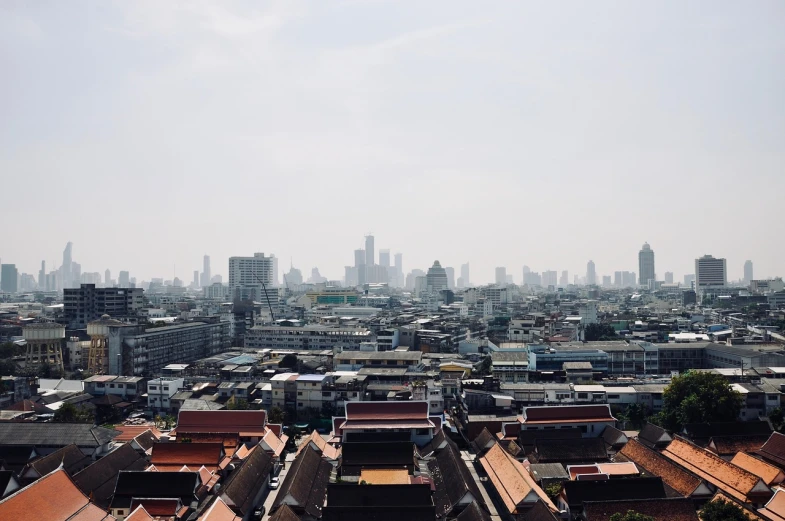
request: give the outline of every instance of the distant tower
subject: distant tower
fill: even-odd
[[[596,273],[594,261],[590,260],[587,264],[586,281],[586,285],[596,285]]]
[[[35,374],[44,363],[48,364],[55,373],[62,375],[64,371],[61,344],[62,340],[65,336],[65,326],[52,322],[50,323],[31,323],[23,326],[23,335],[27,343],[25,362],[25,369]]]
[[[470,276],[470,263],[466,262],[468,263],[461,265],[461,278],[463,279],[463,283],[464,287],[471,287]]]
[[[212,277],[211,273],[210,260],[210,255],[204,255],[203,260],[202,282],[202,286],[206,286],[210,285]]]
[[[39,272],[39,281],[38,279],[39,290],[43,291],[47,291],[46,276],[46,263],[42,259],[41,264],[41,268]]]
[[[365,262],[366,266],[374,266],[375,264],[374,236],[369,234],[365,238],[365,252],[366,258]]]
[[[390,267],[390,250],[388,249],[382,249],[380,250],[379,251],[379,265],[385,267]]]
[[[747,260],[744,265],[744,283],[749,285],[753,279],[753,264],[751,260]]]
[[[655,267],[655,257],[654,252],[648,243],[644,243],[641,250],[639,252],[639,285],[649,287],[649,280],[656,280]]]
[[[108,268],[105,272],[105,278],[104,283],[105,287],[110,287],[112,286],[111,277],[111,273],[109,269]]]
[[[505,285],[507,282],[507,278],[506,267],[497,267],[495,270],[495,283],[498,285]]]
[[[61,282],[63,288],[72,288],[72,244],[69,240],[63,252],[63,259],[61,269]]]

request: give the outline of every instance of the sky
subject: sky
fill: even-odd
[[[0,260],[37,275],[41,260],[57,268],[68,240],[83,271],[128,270],[139,280],[177,275],[189,283],[204,254],[211,254],[213,273],[226,275],[229,257],[273,252],[288,270],[289,259],[307,276],[314,265],[329,279],[339,279],[368,232],[376,236],[376,247],[403,253],[404,270],[425,269],[437,259],[446,267],[471,262],[472,283],[492,282],[495,266],[503,266],[520,282],[522,266],[584,274],[591,258],[599,275],[638,270],[637,253],[646,240],[655,251],[657,275],[693,273],[695,258],[705,254],[727,258],[729,279],[741,278],[745,259],[754,261],[756,278],[785,274],[785,243],[782,239],[785,169],[785,2],[684,1],[510,2],[443,1],[119,2],[0,2],[0,216]]]

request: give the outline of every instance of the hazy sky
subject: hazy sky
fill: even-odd
[[[404,252],[404,270],[425,269],[437,258],[448,267],[471,261],[473,282],[491,281],[495,266],[504,265],[520,282],[522,265],[584,274],[587,260],[594,259],[598,275],[637,268],[637,252],[646,240],[656,252],[657,275],[693,273],[694,258],[706,253],[728,258],[729,278],[740,278],[744,259],[754,260],[756,277],[785,273],[785,1],[680,2],[360,2],[177,2],[143,2],[0,2],[0,209],[0,258],[36,275],[41,259],[58,266],[68,240],[84,272],[127,269],[139,279],[176,274],[189,283],[205,252],[213,257],[213,272],[226,275],[228,256],[271,252],[308,273],[314,265],[328,278],[340,278],[367,232],[374,232],[377,247]]]

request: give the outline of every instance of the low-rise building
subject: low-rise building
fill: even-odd
[[[305,350],[344,349],[359,349],[361,343],[375,340],[374,336],[370,330],[364,328],[344,327],[331,327],[320,325],[307,325],[298,327],[270,326],[256,326],[246,331],[244,343],[245,347],[256,349],[284,349]]]
[[[567,428],[579,428],[585,437],[599,437],[607,426],[615,427],[616,421],[612,414],[608,405],[572,405],[551,407],[544,406],[525,407],[520,420],[522,430],[547,430]]]
[[[149,381],[147,386],[148,392],[148,407],[154,411],[159,411],[170,412],[172,409],[172,397],[178,392],[184,388],[184,381],[182,378],[168,377],[160,377]]]

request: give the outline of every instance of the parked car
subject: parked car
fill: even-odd
[[[266,513],[266,509],[264,505],[260,505],[255,509],[253,513],[253,517],[254,521],[261,521]]]
[[[278,488],[279,484],[279,478],[277,477],[271,477],[269,480],[268,484],[268,488],[273,490]]]

